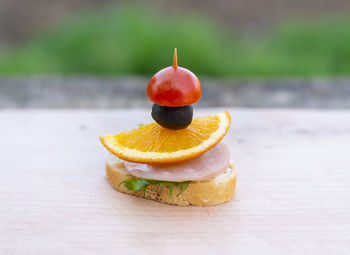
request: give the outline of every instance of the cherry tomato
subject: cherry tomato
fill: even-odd
[[[192,72],[187,69],[180,67],[176,65],[165,68],[156,73],[151,79],[148,85],[147,90],[147,94],[150,101],[162,106],[178,107],[192,104],[200,100],[201,96],[201,85],[199,79]]]

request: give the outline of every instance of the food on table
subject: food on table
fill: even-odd
[[[201,86],[197,77],[190,71],[177,65],[177,53],[175,48],[173,65],[161,70],[153,76],[148,85],[147,92],[148,97],[154,104],[152,108],[152,117],[156,122],[141,126],[133,130],[120,133],[116,135],[109,135],[100,137],[101,142],[111,154],[107,157],[106,164],[107,177],[114,188],[122,192],[166,203],[178,205],[196,205],[200,206],[220,204],[230,200],[234,195],[236,179],[236,170],[230,160],[230,154],[227,146],[221,141],[228,131],[231,121],[230,115],[227,111],[210,116],[192,118],[193,112],[192,104],[198,101],[201,96]]]

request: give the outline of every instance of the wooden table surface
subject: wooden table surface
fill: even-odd
[[[0,111],[0,254],[192,254],[196,252],[206,254],[350,254],[350,111],[324,111],[229,109],[232,116],[232,126],[224,141],[229,145],[232,158],[238,169],[237,191],[233,201],[222,205],[210,207],[179,207],[162,204],[119,193],[110,186],[105,177],[104,160],[106,152],[98,140],[98,136],[134,128],[139,124],[151,121],[149,109],[114,111]],[[223,109],[195,110],[197,116],[217,112]]]

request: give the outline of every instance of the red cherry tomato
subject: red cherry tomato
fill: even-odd
[[[176,107],[188,105],[192,104],[200,100],[201,96],[201,85],[199,79],[192,72],[187,69],[180,67],[171,66],[161,70],[154,75],[150,81],[147,88],[147,93],[149,100],[159,105],[165,106]]]

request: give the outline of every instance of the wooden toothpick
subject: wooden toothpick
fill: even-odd
[[[173,67],[176,71],[178,65],[177,62],[177,48],[175,48],[174,53],[173,63]]]

